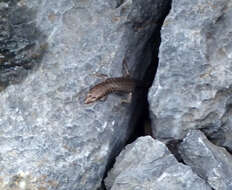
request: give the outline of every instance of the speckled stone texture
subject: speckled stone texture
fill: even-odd
[[[219,145],[224,146],[232,150],[232,123],[231,119],[232,97],[232,42],[231,38],[232,28],[232,0],[195,0],[191,1],[187,0],[173,0],[171,10],[164,23],[161,33],[162,42],[161,43],[159,57],[160,62],[154,83],[149,95],[150,107],[153,120],[153,130],[156,137],[163,140],[182,139],[189,129],[203,129],[213,142]]]
[[[1,91],[11,84],[16,84],[22,82],[32,70],[38,68],[40,62],[47,48],[46,37],[39,29],[36,25],[36,11],[25,6],[20,6],[20,3],[16,3],[16,0],[7,0],[3,1],[0,1],[0,91]]]
[[[188,133],[179,147],[179,151],[185,163],[192,167],[193,171],[194,171],[200,176],[206,180],[215,190],[232,190],[232,156],[223,148],[217,146],[211,143],[205,136],[201,131],[193,130]]]
[[[0,189],[6,190],[19,189],[78,190],[94,190],[99,187],[108,162],[124,145],[131,130],[128,126],[128,120],[130,111],[127,106],[120,104],[121,97],[111,94],[105,102],[97,102],[87,106],[82,102],[89,87],[100,81],[93,73],[106,74],[110,76],[121,76],[121,64],[124,57],[128,58],[129,68],[133,71],[137,64],[136,60],[142,56],[144,46],[151,36],[157,25],[157,21],[163,15],[162,10],[166,8],[167,1],[159,0],[155,1],[151,0],[93,0],[13,0],[19,6],[34,11],[33,23],[47,38],[48,48],[39,66],[35,71],[31,71],[23,81],[16,85],[10,85],[0,93],[0,178]],[[143,74],[147,66],[145,62],[140,70]]]
[[[126,146],[125,150],[123,150],[117,158],[116,162],[113,169],[109,173],[105,181],[107,189],[116,190],[173,190],[209,190],[211,189],[206,182],[194,173],[190,167],[177,162],[175,158],[169,151],[167,147],[161,141],[155,140],[148,136],[138,138],[135,142],[131,144]]]

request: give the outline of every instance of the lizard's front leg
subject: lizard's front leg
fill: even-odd
[[[128,77],[129,79],[130,75],[130,74],[127,63],[125,59],[125,57],[122,64],[122,71],[123,77]]]
[[[122,99],[121,102],[121,104],[126,103],[127,104],[131,103],[132,99],[132,92],[130,92],[127,97],[126,99]]]

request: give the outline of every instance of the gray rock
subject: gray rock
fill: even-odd
[[[123,150],[117,158],[116,162],[112,170],[109,172],[105,182],[107,189],[116,190],[173,190],[207,190],[211,189],[206,183],[206,182],[199,177],[192,171],[190,167],[177,162],[175,158],[169,151],[167,147],[161,141],[155,140],[148,136],[137,139],[133,144],[127,145],[125,150]]]
[[[179,151],[185,163],[192,167],[193,171],[194,171],[200,176],[206,180],[215,190],[232,190],[232,157],[224,148],[216,146],[209,141],[201,131],[193,130],[188,133],[179,147]]]
[[[121,75],[121,64],[124,57],[128,60],[130,69],[134,71],[138,63],[135,59],[142,59],[144,46],[151,36],[157,26],[157,22],[163,15],[163,11],[169,1],[135,0],[120,1],[116,0],[100,0],[96,1],[88,0],[81,1],[73,0],[58,0],[54,1],[33,0],[9,1],[34,12],[32,19],[39,31],[45,35],[48,48],[38,68],[30,71],[28,75],[18,85],[10,85],[0,93],[0,171],[0,189],[22,189],[95,190],[100,186],[105,170],[112,157],[121,150],[132,130],[127,124],[131,113],[127,106],[120,104],[121,97],[111,94],[105,102],[97,102],[86,106],[83,101],[88,88],[100,81],[93,73],[100,73],[115,77]],[[142,78],[149,63],[145,63],[140,70]],[[21,16],[30,19],[30,15],[21,14],[13,15],[14,19]]]
[[[231,118],[232,88],[232,68],[231,64],[232,58],[232,42],[231,38],[232,26],[232,1],[228,0],[214,0],[210,1],[204,0],[196,0],[192,1],[184,0],[173,0],[170,14],[167,16],[161,31],[162,39],[159,56],[159,65],[156,77],[152,88],[149,94],[149,100],[151,104],[151,112],[153,120],[153,129],[156,137],[165,140],[183,138],[189,129],[202,128],[215,143],[232,148],[232,123]]]
[[[36,13],[34,10],[30,9],[25,6],[20,6],[12,1],[8,3],[0,3],[0,67],[0,92],[9,85],[22,82],[31,71],[33,69],[39,66],[40,61],[44,54],[47,46],[45,41],[46,39],[45,35],[40,31],[36,25],[35,17]]]

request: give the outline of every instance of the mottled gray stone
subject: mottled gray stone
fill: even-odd
[[[120,104],[121,97],[111,94],[105,102],[100,101],[86,106],[83,101],[89,87],[100,81],[93,73],[106,74],[110,76],[121,76],[121,64],[124,57],[128,60],[130,69],[134,70],[137,64],[136,59],[142,58],[144,46],[156,28],[158,20],[163,16],[162,12],[166,7],[168,1],[158,0],[128,0],[124,1],[114,0],[52,0],[15,0],[16,5],[34,11],[33,23],[47,37],[46,42],[48,46],[47,51],[37,69],[31,72],[17,85],[10,85],[0,93],[0,178],[0,189],[23,189],[94,190],[99,187],[107,165],[113,156],[121,150],[132,130],[128,125],[128,119],[130,115],[130,111],[127,106]],[[140,70],[143,74],[148,65],[146,61]]]
[[[36,19],[36,11],[25,6],[21,6],[16,3],[9,1],[9,3],[0,3],[0,92],[9,85],[19,83],[24,79],[25,79],[28,74],[32,72],[32,69],[36,69],[39,65],[47,46],[45,41],[46,39],[45,35],[40,31],[36,25],[35,17]]]
[[[232,91],[232,42],[231,38],[232,26],[232,0],[195,0],[191,1],[187,0],[173,0],[172,4],[172,8],[164,23],[161,33],[162,42],[161,43],[159,57],[160,62],[154,83],[149,95],[149,99],[153,121],[153,129],[156,137],[160,139],[181,139],[187,133],[188,129],[203,128],[215,143],[232,148],[232,124],[231,119]]]
[[[179,147],[179,151],[185,163],[192,167],[193,171],[194,171],[200,176],[206,180],[215,190],[232,190],[232,157],[224,148],[216,146],[209,141],[201,131],[193,130],[188,133]]]
[[[206,182],[199,177],[194,173],[190,167],[177,162],[175,158],[169,151],[167,147],[162,142],[153,139],[149,136],[138,138],[135,142],[126,146],[125,150],[123,150],[117,158],[113,169],[109,172],[105,182],[107,189],[116,190],[173,190],[208,190],[212,189],[206,184]]]

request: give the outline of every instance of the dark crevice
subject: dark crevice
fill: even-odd
[[[167,4],[165,9],[159,19],[156,23],[157,24],[151,36],[147,41],[142,51],[142,55],[139,60],[136,68],[134,73],[139,73],[145,65],[148,65],[147,69],[142,78],[143,83],[146,88],[140,89],[142,88],[137,88],[133,96],[131,108],[132,112],[131,119],[129,125],[133,127],[133,131],[130,135],[127,144],[132,142],[138,138],[138,137],[148,135],[152,135],[151,120],[149,114],[149,107],[148,96],[149,88],[151,87],[157,71],[159,60],[158,56],[161,39],[161,28],[163,24],[164,20],[168,14],[171,8],[171,0],[169,0]]]
[[[102,181],[101,185],[102,186],[97,189],[98,190],[107,190],[105,185],[104,182],[105,181]]]
[[[171,153],[174,155],[178,162],[185,164],[185,163],[180,154],[178,150],[179,150],[179,146],[182,141],[183,140],[173,140],[169,141],[166,145]]]
[[[142,50],[141,57],[140,55],[138,60],[136,57],[136,60],[137,66],[134,73],[138,74],[136,78],[141,79],[144,84],[144,88],[138,87],[133,94],[132,100],[132,104],[130,106],[131,114],[129,124],[131,128],[130,134],[127,134],[128,139],[126,144],[130,143],[137,139],[138,137],[148,135],[152,135],[151,120],[149,114],[148,92],[150,87],[151,87],[157,71],[159,59],[158,57],[160,42],[161,44],[161,28],[163,24],[164,20],[168,14],[171,8],[171,0],[168,0],[165,8],[162,8],[163,12],[161,14],[160,19],[156,23],[154,30],[150,38],[146,42]],[[110,156],[108,162],[105,172],[104,177],[105,178],[108,172],[114,165],[116,156],[121,152],[119,150],[118,153]],[[149,65],[143,75],[140,71],[144,70],[144,65]],[[102,189],[105,189],[103,181]]]

